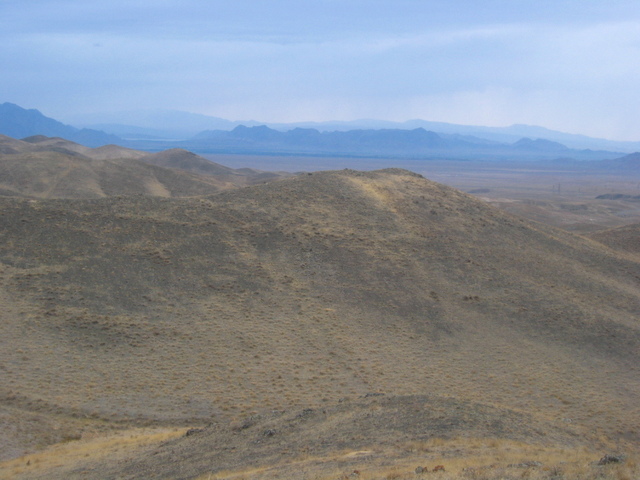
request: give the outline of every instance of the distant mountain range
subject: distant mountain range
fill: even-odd
[[[205,130],[231,130],[241,125],[250,127],[264,125],[279,131],[288,131],[296,128],[315,129],[321,132],[393,129],[410,130],[421,128],[444,135],[471,136],[488,141],[511,144],[525,137],[536,139],[545,139],[561,143],[572,149],[581,149],[604,150],[631,153],[640,150],[640,141],[615,141],[561,132],[537,126],[516,124],[506,127],[495,127],[464,125],[429,121],[417,119],[404,122],[398,122],[370,119],[346,121],[280,123],[258,122],[253,120],[243,121],[232,121],[216,117],[179,111],[157,109],[70,116],[63,120],[74,125],[101,130],[128,139],[188,139]]]
[[[37,135],[43,135],[53,137],[61,137],[91,147],[96,147],[112,143],[118,143],[122,140],[117,136],[100,131],[85,128],[79,129],[45,116],[37,110],[33,109],[28,110],[11,103],[0,104],[0,134],[15,138],[22,138]]]
[[[522,138],[511,144],[502,143],[474,137],[451,134],[441,134],[421,128],[411,130],[395,129],[334,131],[322,132],[316,129],[296,128],[284,132],[264,126],[239,126],[230,131],[222,130],[205,131],[182,143],[181,148],[203,153],[245,153],[308,155],[329,155],[367,157],[441,158],[486,160],[493,159],[528,160],[550,160],[566,158],[577,160],[600,160],[621,157],[621,152],[600,151],[571,149],[560,143],[543,139]]]
[[[262,124],[254,121],[242,122],[235,122],[216,117],[180,111],[158,109],[117,112],[108,112],[70,116],[63,119],[70,124],[104,131],[118,136],[128,140],[145,139],[172,140],[186,140],[205,130],[217,129],[226,130],[231,130],[239,125],[254,126]]]
[[[617,158],[626,153],[640,150],[640,142],[615,142],[556,132],[539,127],[514,126],[503,129],[455,125],[417,120],[401,124],[371,120],[314,124],[290,124],[259,125],[254,122],[240,124],[219,118],[182,112],[160,111],[146,114],[131,112],[129,120],[142,122],[138,126],[113,123],[94,124],[92,128],[77,128],[47,117],[36,110],[27,110],[10,103],[0,104],[0,134],[18,138],[40,135],[65,138],[90,147],[115,144],[139,150],[156,151],[180,148],[203,154],[207,153],[333,156],[462,159],[485,160],[524,160],[528,161],[565,159],[580,160],[604,160]],[[118,120],[118,115],[105,116],[106,122]],[[605,149],[593,150],[594,145],[609,146]],[[316,125],[314,128],[295,125]]]

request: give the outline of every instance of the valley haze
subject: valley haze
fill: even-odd
[[[382,156],[398,158],[508,160],[541,160],[545,159],[602,160],[620,157],[622,153],[640,150],[640,142],[616,142],[554,132],[540,127],[516,126],[504,129],[455,125],[419,121],[397,124],[375,121],[342,123],[336,130],[326,130],[296,125],[249,125],[237,124],[219,119],[177,112],[166,112],[156,127],[149,127],[144,118],[139,118],[145,126],[98,124],[90,128],[76,128],[45,116],[37,110],[24,108],[8,102],[0,105],[0,133],[18,138],[41,134],[64,137],[93,147],[111,143],[144,150],[157,151],[178,147],[201,153],[276,154],[285,155],[336,155],[348,157]],[[186,117],[193,120],[191,133],[180,129]],[[195,132],[195,126],[213,125],[227,128],[209,129]],[[387,126],[396,128],[356,128],[364,123],[369,126]],[[518,132],[547,136],[523,137]],[[596,145],[617,150],[592,150]],[[574,146],[570,148],[552,138],[562,140]],[[426,130],[423,126],[434,127],[440,131]],[[338,127],[329,122],[326,127]],[[107,128],[107,132],[98,129]]]

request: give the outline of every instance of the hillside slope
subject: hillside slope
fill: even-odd
[[[471,402],[427,395],[389,397],[381,395],[355,399],[316,409],[277,410],[226,424],[213,424],[203,429],[196,429],[158,445],[134,444],[119,455],[85,457],[66,464],[52,468],[46,468],[47,457],[33,455],[34,466],[23,469],[30,480],[86,478],[92,474],[102,479],[129,479],[150,478],[159,479],[194,478],[297,479],[301,478],[328,479],[360,478],[364,480],[385,478],[416,479],[415,466],[446,464],[447,478],[465,468],[470,473],[497,452],[500,463],[483,470],[497,476],[480,478],[520,478],[523,474],[522,466],[508,467],[509,463],[521,462],[524,451],[546,461],[550,458],[547,450],[562,448],[564,461],[573,460],[575,450],[581,451],[582,439],[566,426],[542,421],[528,414]],[[80,441],[79,450],[91,451],[91,445]],[[467,475],[452,478],[479,478]],[[530,469],[524,478],[532,478]]]
[[[610,247],[612,249],[636,255],[640,257],[640,224],[631,224],[633,225],[628,225],[596,232],[589,234],[589,238],[590,238]]]
[[[206,176],[213,176],[222,181],[238,186],[242,186],[273,181],[286,176],[290,176],[290,174],[279,172],[266,172],[248,169],[233,169],[207,159],[186,150],[175,148],[155,153],[145,155],[140,159],[147,163],[168,168],[176,169]]]
[[[114,195],[146,195],[166,197],[202,195],[251,184],[277,180],[287,174],[232,169],[210,161],[184,150],[172,150],[151,154],[114,145],[90,148],[62,138],[39,135],[19,140],[0,135],[0,196],[11,196],[33,198],[97,198]]]
[[[81,155],[72,155],[50,151],[41,151],[23,154],[5,155],[0,158],[0,195],[36,198],[97,198],[114,195],[152,195],[165,197],[199,195],[216,192],[221,189],[233,187],[230,183],[219,180],[214,177],[205,177],[155,166],[133,159],[94,160]]]
[[[366,173],[347,171],[316,173],[198,198],[112,197],[93,200],[54,200],[40,201],[0,198],[0,345],[4,381],[0,383],[0,404],[26,411],[113,421],[186,424],[224,421],[256,411],[324,405],[374,392],[396,395],[432,394],[522,411],[557,425],[570,424],[588,440],[604,435],[619,441],[639,442],[640,414],[640,263],[591,241],[505,214],[468,195],[399,169]]]
[[[213,175],[232,175],[235,173],[233,169],[215,163],[186,150],[178,149],[172,149],[146,155],[142,158],[145,162],[160,166],[192,171],[192,172]]]

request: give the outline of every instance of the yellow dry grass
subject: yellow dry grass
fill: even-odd
[[[97,436],[89,435],[77,440],[62,443],[50,446],[39,452],[27,455],[0,463],[0,479],[26,478],[53,473],[60,468],[70,469],[90,461],[97,461],[107,458],[114,461],[136,449],[156,445],[174,438],[184,435],[186,429],[172,428],[138,428],[104,436]]]
[[[388,179],[383,183],[376,185],[358,178],[349,178],[348,181],[362,191],[366,195],[375,200],[379,206],[386,209],[393,210],[392,204],[393,196],[390,189],[393,188],[395,183],[393,178]]]
[[[304,456],[276,465],[209,473],[199,476],[196,480],[291,480],[301,478],[313,480],[378,480],[434,478],[441,480],[501,480],[518,479],[543,480],[557,478],[568,480],[633,480],[639,478],[640,470],[636,452],[627,452],[625,463],[600,466],[596,465],[601,453],[585,448],[560,448],[496,439],[470,438],[436,439],[424,442],[411,442],[384,449],[374,447],[370,450],[349,452],[338,452],[326,457]],[[437,465],[444,467],[444,471],[434,471]],[[420,474],[415,473],[418,466],[424,469]]]

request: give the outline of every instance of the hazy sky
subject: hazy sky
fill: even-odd
[[[8,101],[62,120],[78,113],[157,108],[176,109],[237,120],[280,122],[373,118],[401,121],[415,118],[466,124],[504,126],[516,123],[534,124],[563,131],[622,140],[640,140],[640,0],[263,0],[0,0],[0,103]]]

